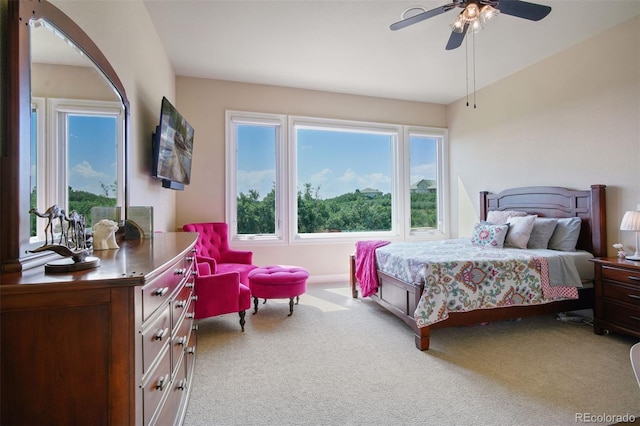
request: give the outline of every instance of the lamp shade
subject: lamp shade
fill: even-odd
[[[620,226],[620,230],[631,231],[640,231],[640,211],[627,211],[624,215]]]

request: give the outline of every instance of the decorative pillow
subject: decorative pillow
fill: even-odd
[[[508,224],[496,225],[483,222],[475,224],[472,239],[472,244],[482,246],[488,246],[498,248],[503,248],[505,238],[509,227]]]
[[[486,222],[493,224],[506,224],[510,217],[523,217],[529,215],[527,212],[507,210],[499,211],[501,210],[493,210],[489,211],[488,210]]]
[[[571,218],[564,218],[558,219],[557,225],[553,233],[549,242],[548,247],[550,249],[562,251],[576,251],[576,245],[579,237],[581,226],[581,219],[577,217],[573,217]]]
[[[530,215],[528,216],[513,216],[509,218],[507,222],[509,225],[509,230],[506,237],[505,246],[526,249],[537,215]]]
[[[537,218],[534,223],[530,238],[527,244],[527,248],[532,249],[547,249],[549,241],[556,227],[558,220],[554,218]]]

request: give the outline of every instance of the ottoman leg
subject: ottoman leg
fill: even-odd
[[[253,315],[255,315],[257,313],[258,309],[258,298],[256,297],[254,297],[254,310]]]
[[[296,305],[299,304],[299,296],[297,296],[296,299],[296,304],[295,302]]]
[[[289,304],[290,308],[290,313],[287,315],[290,316],[293,314],[294,301],[294,298],[290,298]]]
[[[246,331],[244,329],[245,321],[245,317],[246,311],[244,310],[239,312],[240,319],[240,323],[242,331],[242,332]]]

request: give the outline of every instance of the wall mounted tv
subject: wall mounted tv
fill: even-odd
[[[193,128],[167,99],[163,97],[161,106],[160,123],[157,127],[152,139],[153,161],[153,176],[162,180],[163,187],[182,191],[190,182],[194,132]]]

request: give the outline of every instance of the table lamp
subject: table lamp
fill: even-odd
[[[636,231],[636,247],[635,254],[630,256],[625,256],[629,260],[640,261],[640,236],[639,238],[640,230],[640,211],[627,211],[624,215],[620,226],[620,230],[629,231]]]

